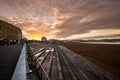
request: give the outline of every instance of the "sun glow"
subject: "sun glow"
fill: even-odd
[[[36,35],[32,38],[35,40],[41,40],[41,37],[37,35]]]
[[[41,36],[37,34],[34,34],[30,36],[29,39],[32,40],[41,40]]]

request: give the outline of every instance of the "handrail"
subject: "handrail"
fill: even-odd
[[[25,43],[20,54],[20,56],[17,63],[14,73],[11,80],[27,80],[27,77],[26,72],[27,74],[26,65],[26,45]]]
[[[41,79],[42,80],[50,80],[49,76],[48,75],[41,64],[38,60],[36,60],[36,64],[39,64],[39,68],[38,71],[40,72],[38,72]]]

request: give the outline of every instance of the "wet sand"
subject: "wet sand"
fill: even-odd
[[[108,44],[95,44],[79,43],[67,42],[65,43],[61,43],[61,44],[70,49],[78,54],[82,56],[97,66],[98,68],[107,73],[114,79],[112,80],[119,80],[120,78],[120,45]]]

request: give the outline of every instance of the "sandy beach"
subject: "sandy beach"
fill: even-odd
[[[65,43],[61,43],[62,45],[68,48],[73,51],[82,56],[88,60],[92,63],[96,65],[99,69],[105,72],[110,75],[113,79],[114,80],[119,80],[120,78],[120,45],[110,44],[96,44],[80,43],[67,42]]]

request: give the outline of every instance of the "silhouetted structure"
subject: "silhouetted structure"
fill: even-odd
[[[46,43],[47,42],[47,38],[43,36],[41,39],[43,43]]]

